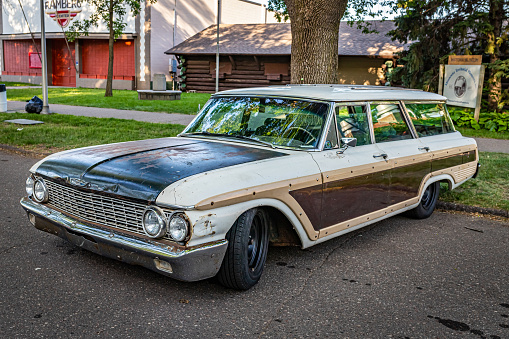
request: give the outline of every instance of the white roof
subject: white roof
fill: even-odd
[[[370,101],[393,100],[430,101],[435,101],[446,102],[446,97],[437,94],[413,89],[406,89],[394,87],[351,85],[289,85],[285,86],[278,86],[247,88],[223,91],[212,95],[215,96],[221,96],[225,95],[230,96],[258,96],[277,97],[300,98],[330,101]]]

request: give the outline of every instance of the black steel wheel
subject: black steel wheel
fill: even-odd
[[[423,219],[427,218],[432,215],[439,197],[440,187],[440,182],[436,182],[429,185],[423,193],[421,200],[418,206],[415,208],[406,212],[406,216],[417,219]]]
[[[262,274],[267,255],[269,240],[269,218],[267,214],[263,209],[256,208],[244,212],[236,221],[226,236],[228,243],[227,251],[217,277],[219,282],[223,285],[229,288],[243,290],[247,290],[256,284],[260,278]]]

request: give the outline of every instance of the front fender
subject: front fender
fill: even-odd
[[[305,248],[313,245],[315,241],[310,240],[305,231],[303,226],[295,214],[285,203],[276,199],[256,199],[218,208],[203,210],[189,210],[185,212],[187,215],[192,225],[192,235],[188,245],[193,246],[208,242],[224,240],[227,233],[240,215],[250,209],[258,207],[272,207],[278,210],[285,215],[290,222],[300,239],[302,248]]]

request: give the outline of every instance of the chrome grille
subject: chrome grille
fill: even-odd
[[[80,191],[74,188],[61,185],[51,181],[45,180],[49,193],[49,199],[48,204],[70,215],[83,220],[139,234],[145,234],[141,222],[146,205],[101,195],[93,193]],[[167,215],[171,212],[165,211]],[[164,237],[170,239],[166,236]]]

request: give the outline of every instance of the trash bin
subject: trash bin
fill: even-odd
[[[4,84],[0,84],[0,112],[6,112],[7,110],[7,100],[6,89],[6,85]]]

